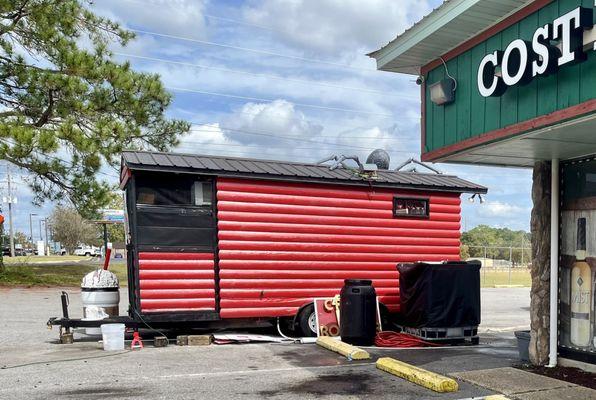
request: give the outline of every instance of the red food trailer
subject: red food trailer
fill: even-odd
[[[383,170],[365,172],[344,168],[331,169],[325,165],[185,154],[127,151],[122,154],[121,185],[126,194],[126,222],[128,245],[129,316],[150,323],[176,322],[203,326],[244,324],[283,317],[306,335],[314,334],[313,298],[335,296],[347,278],[371,279],[384,310],[390,313],[399,312],[399,298],[397,262],[460,260],[460,195],[466,192],[475,194],[486,193],[486,188],[451,175]]]

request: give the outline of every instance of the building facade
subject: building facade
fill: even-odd
[[[556,365],[558,357],[596,363],[596,357],[596,278],[596,28],[596,6],[594,0],[537,0],[533,1],[451,0],[445,2],[422,20],[370,56],[375,58],[379,69],[416,76],[421,89],[421,157],[423,161],[534,168],[532,231],[533,235],[533,265],[531,357],[534,363]]]

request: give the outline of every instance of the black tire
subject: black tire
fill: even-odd
[[[311,324],[315,316],[314,304],[310,304],[301,309],[297,317],[297,324],[299,329],[299,333],[304,337],[313,337],[317,336],[316,332]],[[316,329],[316,326],[313,327]]]
[[[84,256],[89,257],[91,256],[91,253],[87,252],[84,254]]]
[[[479,345],[480,341],[480,338],[478,337],[472,337],[471,340],[471,344],[474,345]]]

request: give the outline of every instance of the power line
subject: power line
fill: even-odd
[[[277,112],[273,112],[268,109],[266,114],[267,118],[274,118],[283,121],[296,121],[303,122],[320,126],[341,128],[345,131],[354,131],[360,129],[367,129],[371,127],[371,125],[378,125],[378,120],[394,119],[391,117],[380,117],[371,122],[366,121],[367,125],[362,125],[358,126],[350,125],[333,124],[326,121],[318,121],[311,119],[306,119],[299,117],[292,117],[288,115],[284,116]],[[245,114],[256,118],[260,114],[253,111],[247,111],[242,109],[238,109],[233,111],[236,113]],[[198,113],[182,108],[177,108],[177,112],[188,114],[196,117]],[[206,113],[205,117],[217,119],[222,118],[222,115],[216,113],[214,117],[208,117],[213,113]],[[418,117],[410,117],[406,116],[401,119],[421,119]],[[208,125],[213,123],[213,121],[207,122],[203,125]],[[397,123],[392,125],[397,126]]]
[[[259,101],[271,103],[277,100],[254,97],[236,95],[216,92],[205,91],[194,89],[181,88],[169,86],[164,86],[165,88],[173,91],[177,91],[194,93],[203,94],[211,96],[218,96],[231,98],[235,98],[243,100]],[[344,112],[364,114],[377,115],[389,117],[393,117],[391,114],[387,114],[369,111],[331,107],[324,106],[306,103],[300,103],[292,102],[295,106],[307,107],[325,110]]]
[[[261,25],[238,20],[224,17],[217,16],[210,14],[201,13],[202,16],[206,18],[220,20],[227,22],[243,25],[259,28],[260,29],[289,34],[289,32],[274,28]],[[152,1],[147,2],[135,0],[125,0],[133,3],[141,4],[145,6],[149,3],[153,4],[157,6],[168,6],[172,7],[171,3],[156,3]]]
[[[127,30],[138,33],[161,37],[164,37],[178,40],[187,41],[204,45],[213,46],[249,52],[266,55],[274,56],[296,60],[329,65],[357,70],[371,72],[376,72],[376,69],[358,67],[347,64],[338,63],[329,61],[313,59],[285,54],[278,53],[270,51],[250,48],[215,42],[185,37],[138,29],[127,28]]]
[[[216,130],[203,129],[199,128],[191,128],[191,131],[198,132],[212,133],[216,133],[222,130],[242,133],[252,135],[270,137],[277,139],[298,141],[299,142],[321,144],[332,146],[339,146],[352,148],[357,149],[366,150],[370,150],[370,148],[361,146],[349,145],[341,145],[334,143],[303,138],[297,137],[280,135],[268,132],[262,131],[250,131],[246,130],[227,127],[223,127],[219,126]],[[410,152],[403,151],[403,152],[410,153]]]
[[[287,34],[292,34],[287,31],[266,26],[247,22],[234,19],[217,16],[209,14],[203,14],[204,17],[212,19],[220,20],[241,25],[244,25],[274,32],[277,32]]]
[[[253,149],[247,151],[235,150],[217,149],[213,149],[211,153],[216,153],[222,155],[242,155],[247,156],[247,155],[255,157],[262,159],[264,155],[264,151]],[[173,149],[174,151],[179,150],[188,152],[189,150],[193,154],[210,154],[203,152],[197,153],[195,148],[191,146],[179,146]],[[275,159],[281,161],[279,155],[275,155]],[[395,151],[387,150],[389,154],[394,153],[398,153]],[[292,148],[288,150],[298,150],[298,148]],[[312,157],[309,161],[304,162],[313,162]],[[415,153],[414,151],[408,153],[412,154]],[[295,159],[291,161],[301,161]],[[332,154],[332,151],[327,152]]]
[[[310,140],[293,136],[286,136],[267,131],[252,131],[238,128],[234,128],[218,125],[217,127],[213,126],[214,129],[207,129],[213,127],[208,124],[201,124],[201,126],[195,127],[191,127],[191,131],[214,133],[221,131],[228,131],[246,134],[264,136],[276,138],[288,138],[294,140],[301,140],[305,141]],[[351,139],[362,139],[367,140],[371,139],[384,140],[401,140],[396,138],[387,138],[365,137],[359,137],[353,136],[349,137],[337,136],[328,136],[316,136],[319,138]],[[328,142],[317,142],[315,143],[335,145],[337,143]]]
[[[41,152],[38,150],[32,149],[31,152],[36,153],[38,156],[45,157],[62,162],[66,160],[62,158],[54,156]],[[99,174],[119,179],[119,175],[114,175],[100,171],[97,171],[96,174]],[[11,146],[16,146],[16,143],[12,142],[8,142]],[[1,140],[7,141],[10,139],[8,138],[2,138]],[[10,163],[10,160],[6,162]]]
[[[270,144],[256,145],[249,145],[233,143],[208,143],[197,141],[190,141],[182,140],[180,143],[183,145],[190,145],[194,144],[202,146],[235,147],[243,147],[264,149],[269,148],[283,149],[287,149],[289,146],[275,146]],[[329,143],[327,148],[326,146],[318,147],[292,147],[291,150],[317,150],[333,148],[333,147],[338,148],[354,147],[355,146],[340,144],[333,144]],[[401,150],[392,150],[393,152],[400,153],[416,153],[416,150],[409,151]],[[359,149],[368,150],[372,150],[371,148],[363,147],[358,147]]]
[[[375,124],[379,120],[393,119],[393,117],[381,117],[376,119],[375,122],[371,123],[367,126],[353,126],[334,123],[330,123],[326,121],[319,121],[297,117],[281,116],[280,112],[274,112],[270,110],[267,110],[266,115],[267,118],[274,118],[283,121],[296,121],[319,125],[332,126],[342,128],[347,131],[351,131],[359,129],[365,129],[370,128],[370,125]],[[257,117],[259,114],[252,111],[247,111],[241,109],[237,110],[234,110],[234,113],[239,113],[248,115],[252,117]],[[197,113],[183,108],[177,108],[177,112],[185,113],[190,115],[197,116]],[[216,114],[214,118],[220,118],[222,115]],[[406,118],[419,119],[418,117],[404,117]],[[208,112],[206,116],[210,115]],[[291,104],[293,103],[289,102],[287,103]]]
[[[371,89],[360,87],[354,87],[339,85],[323,82],[284,77],[271,74],[255,73],[253,72],[199,64],[164,59],[160,58],[136,55],[126,53],[114,52],[113,54],[121,57],[134,58],[148,61],[152,61],[191,67],[218,71],[273,79],[309,85],[310,86],[315,85],[319,86],[364,92],[377,94],[381,94],[387,96],[418,100],[418,96],[412,96],[396,94],[380,90]]]
[[[191,142],[187,141],[180,142],[184,145],[188,144],[190,145],[194,144],[202,146],[234,147],[250,148],[265,149],[269,148],[282,149],[287,149],[287,146],[273,146],[268,144],[260,145],[247,145],[239,144],[217,143],[207,143],[195,141]],[[327,147],[292,147],[291,150],[319,150],[324,149]],[[342,148],[347,147],[351,147],[346,145],[333,145],[332,147]],[[415,151],[407,152],[409,151],[394,151],[401,153],[414,153]],[[192,147],[190,146],[183,146],[186,147]]]

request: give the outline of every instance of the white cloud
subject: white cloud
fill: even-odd
[[[510,218],[520,214],[524,214],[528,213],[528,209],[515,204],[511,204],[499,201],[488,201],[481,205],[478,210],[478,214],[491,217],[497,217]]]
[[[121,23],[124,27],[153,31],[166,34],[182,36],[198,39],[204,39],[207,33],[205,19],[203,14],[206,2],[202,0],[152,0],[148,1],[136,0],[101,0],[93,3],[91,10],[96,13]]]
[[[292,47],[301,49],[307,54],[317,54],[324,58],[333,57],[357,50],[372,51],[391,40],[398,34],[431,10],[428,2],[423,0],[369,0],[365,2],[358,0],[321,0],[317,1],[301,0],[266,0],[264,1],[251,1],[249,6],[244,8],[244,18],[252,23],[274,28],[276,37]]]
[[[301,139],[308,139],[318,135],[322,132],[323,127],[307,120],[303,112],[296,110],[295,106],[288,100],[278,99],[270,103],[247,103],[229,117],[225,119],[225,125],[233,129],[241,130],[258,133],[265,133],[262,135],[239,135],[231,129],[228,134],[238,138],[241,143],[269,143],[277,141],[275,136],[267,136],[278,132],[280,136],[291,137]]]
[[[227,151],[226,146],[232,147],[241,144],[226,137],[224,133],[221,129],[219,123],[210,123],[212,124],[193,125],[190,132],[182,137],[179,144],[174,150],[178,152],[197,154],[212,154],[216,155],[224,153]]]
[[[357,155],[363,162],[370,152],[377,148],[385,148],[392,156],[394,165],[404,159],[415,155],[417,149],[406,150],[407,146],[401,144],[396,127],[383,128],[363,120],[352,121],[364,126],[362,128],[334,129],[307,119],[306,115],[287,100],[278,99],[270,103],[247,103],[228,114],[218,116],[213,118],[222,122],[193,126],[191,134],[185,136],[176,150],[194,153],[308,162],[314,162],[331,155]]]

